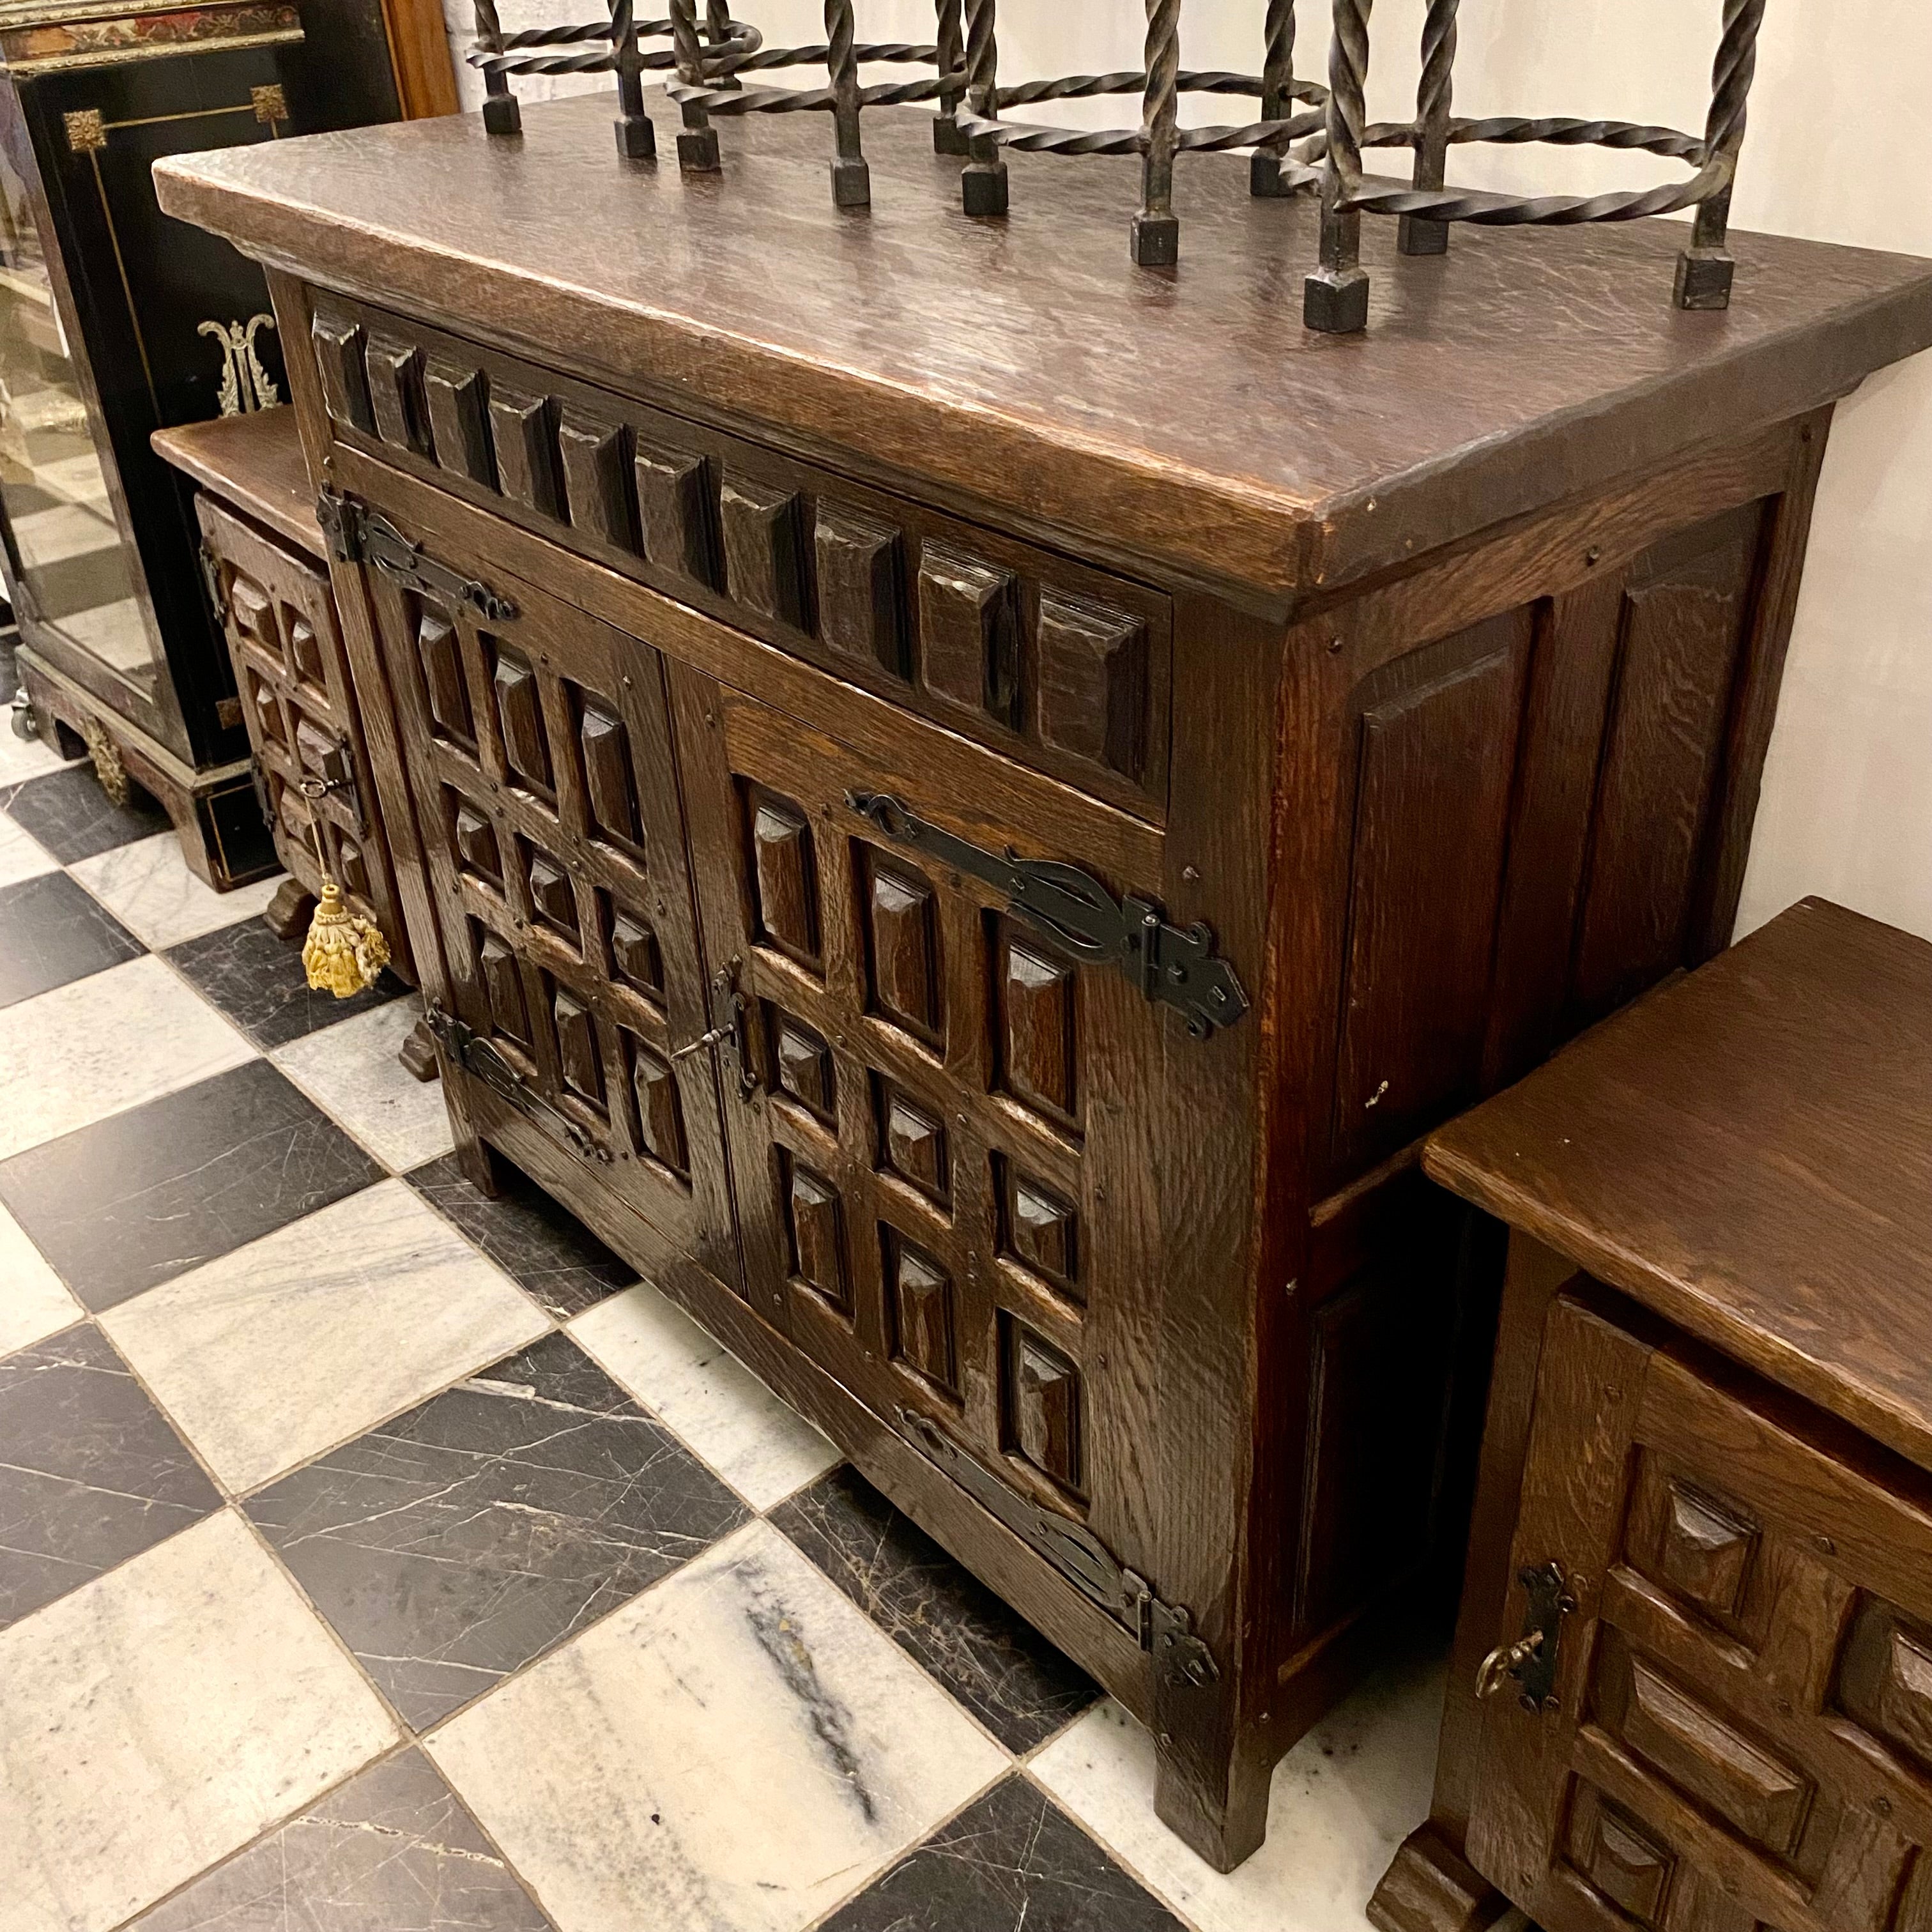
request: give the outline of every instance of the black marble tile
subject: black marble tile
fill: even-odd
[[[98,1313],[383,1178],[384,1170],[267,1061],[257,1060],[0,1162],[0,1198],[83,1304]]]
[[[4,809],[56,860],[64,866],[172,828],[163,808],[138,785],[131,787],[130,805],[118,807],[108,799],[89,764],[83,762],[0,790],[0,809]]]
[[[247,1506],[295,1574],[410,1724],[425,1727],[700,1552],[744,1519],[743,1505],[566,1336],[556,1333],[260,1492]]]
[[[83,1323],[0,1360],[0,1628],[18,1620],[215,1510],[221,1502],[213,1486],[98,1329]]]
[[[450,1154],[416,1169],[405,1177],[412,1187],[561,1321],[637,1282],[638,1274],[594,1236],[561,1203],[505,1161],[498,1163],[506,1186],[500,1198],[490,1200],[464,1179],[454,1156]]]
[[[0,889],[0,1008],[140,956],[146,950],[113,916],[65,872],[55,871]]]
[[[251,918],[170,948],[166,956],[191,983],[260,1048],[266,1052],[400,997],[409,990],[394,974],[386,970],[374,987],[345,1000],[308,986],[301,957],[302,938],[280,940],[261,920]]]
[[[996,1786],[826,1922],[820,1932],[1011,1932],[1022,1926],[1029,1932],[1185,1932],[1185,1926],[1036,1787],[1016,1776]]]
[[[554,1932],[553,1922],[540,1910],[425,1756],[412,1748],[366,1769],[296,1817],[131,1922],[128,1932]]]
[[[892,1505],[848,1465],[836,1470],[770,1512],[770,1520],[888,1635],[956,1696],[1010,1750],[1028,1752],[1090,1705],[1100,1693],[1085,1674]]]

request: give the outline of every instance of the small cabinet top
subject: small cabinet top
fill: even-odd
[[[1521,1082],[1434,1134],[1424,1153],[1431,1175],[1677,1324],[1928,1468],[1932,1468],[1932,944],[1816,898],[1801,903],[1707,965],[1625,1008]]]
[[[1680,226],[1654,221],[1526,232],[1461,230],[1444,257],[1372,262],[1378,310],[1365,335],[1332,339],[1302,328],[1299,289],[1318,211],[1306,197],[1252,201],[1242,159],[1204,155],[1176,186],[1186,253],[1174,270],[1137,269],[1120,244],[1119,214],[1136,194],[1131,157],[1016,167],[1010,217],[976,223],[958,212],[958,162],[933,154],[928,116],[876,109],[866,123],[874,188],[870,212],[836,210],[824,191],[823,130],[801,115],[735,121],[724,176],[687,182],[668,156],[653,167],[612,156],[606,99],[526,104],[522,139],[492,144],[478,117],[464,116],[168,159],[155,170],[162,207],[326,285],[364,292],[656,401],[734,415],[1120,556],[1148,556],[1196,579],[1283,596],[1338,585],[1716,438],[1785,418],[1848,392],[1869,371],[1932,344],[1932,262],[1784,238],[1736,235],[1737,289],[1728,312],[1682,314],[1668,299]],[[1366,254],[1394,248],[1394,224],[1375,224]]]

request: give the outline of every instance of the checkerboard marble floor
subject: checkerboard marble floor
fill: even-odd
[[[1427,1803],[1441,1682],[1439,1645],[1420,1636],[1280,1767],[1267,1846],[1232,1877],[1210,1872],[1155,1821],[1150,1741],[1118,1707],[844,1466],[833,1448],[534,1187],[487,1202],[456,1172],[440,1097],[395,1063],[415,999],[392,981],[343,1005],[305,991],[297,956],[257,919],[268,886],[218,897],[194,880],[158,814],[109,805],[88,770],[0,736],[0,1932],[1358,1932],[1367,1892]]]

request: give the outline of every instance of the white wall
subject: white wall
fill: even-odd
[[[1932,938],[1932,355],[1874,378],[1839,410],[1823,479],[1738,927],[1748,931],[1805,893],[1820,892]],[[1733,217],[1736,226],[1932,255],[1932,167],[1925,159],[1923,94],[1932,73],[1932,9],[1918,0],[1769,0]],[[1721,0],[1465,0],[1456,101],[1462,112],[1594,115],[1701,128]],[[1001,77],[1137,65],[1142,17],[1130,0],[1002,0]],[[1648,159],[1542,149],[1457,154],[1461,177],[1484,184],[1612,185],[1660,178]],[[1184,17],[1184,64],[1254,68],[1263,0],[1192,0]],[[1382,0],[1376,9],[1371,114],[1392,118],[1408,111],[1422,0]],[[774,40],[822,38],[822,10],[811,0],[741,0],[740,9]],[[859,0],[862,35],[922,38],[933,16],[925,0]],[[1326,6],[1300,0],[1300,70],[1320,74],[1326,64]],[[539,0],[503,0],[506,26],[557,16]],[[1057,113],[1119,114],[1129,103],[1058,104]],[[563,0],[566,11],[595,18],[597,0]],[[464,0],[445,0],[460,32],[468,31]],[[1197,118],[1222,118],[1211,100]]]

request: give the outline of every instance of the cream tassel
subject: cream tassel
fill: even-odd
[[[324,874],[322,891],[302,953],[309,988],[329,991],[338,999],[347,999],[373,986],[389,961],[389,949],[382,932],[371,920],[352,912],[344,904],[338,884]]]

